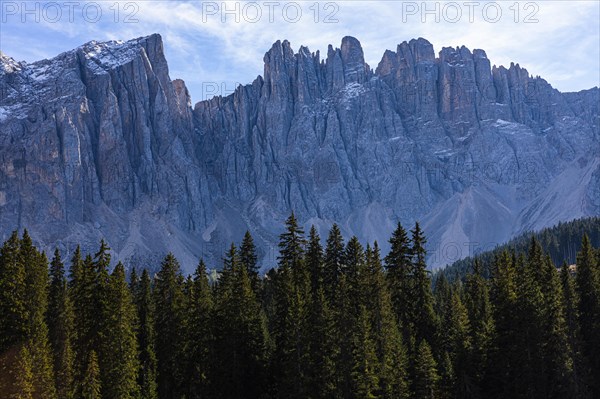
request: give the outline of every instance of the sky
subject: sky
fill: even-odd
[[[285,1],[116,1],[45,1],[1,0],[0,5],[0,51],[20,61],[30,62],[54,56],[92,40],[126,40],[155,33],[161,33],[172,79],[180,78],[185,81],[194,102],[216,95],[229,95],[237,84],[247,84],[263,73],[263,57],[275,41],[287,39],[296,51],[302,45],[326,55],[328,44],[339,47],[343,36],[354,36],[361,41],[367,63],[375,69],[386,49],[395,50],[399,43],[420,37],[430,40],[437,54],[443,47],[465,46],[471,49],[484,49],[493,65],[509,65],[514,62],[527,69],[531,75],[541,76],[560,91],[578,91],[600,85],[600,1],[453,1]]]

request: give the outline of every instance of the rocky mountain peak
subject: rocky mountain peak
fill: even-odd
[[[159,69],[158,73],[168,76],[168,65],[164,55],[162,38],[158,33],[126,41],[91,41],[77,48],[75,51],[85,60],[87,68],[96,73],[106,73],[113,69],[127,64],[140,57],[147,60],[147,64],[152,67]]]
[[[5,73],[11,73],[20,71],[22,68],[21,63],[18,62],[11,57],[7,55],[0,51],[0,65],[2,68],[0,69],[0,73],[4,74]]]
[[[369,66],[365,63],[363,50],[359,41],[355,37],[347,36],[342,39],[340,51],[341,59],[344,66],[344,77],[346,83],[364,83],[370,71]]]
[[[231,95],[198,102],[192,110],[188,91],[183,80],[171,80],[159,34],[127,41],[91,42],[51,59],[28,64],[0,55],[0,84],[7,88],[0,99],[0,224],[8,235],[12,229],[27,227],[39,243],[67,251],[80,242],[86,251],[93,251],[101,236],[107,239],[117,259],[138,263],[172,250],[190,271],[201,255],[216,267],[226,247],[250,229],[265,267],[275,265],[278,228],[292,209],[306,228],[315,223],[322,237],[335,220],[347,236],[356,235],[363,241],[385,242],[398,221],[408,225],[419,219],[429,238],[430,263],[435,267],[454,260],[447,255],[466,256],[473,252],[466,244],[478,242],[481,249],[525,230],[599,212],[600,161],[598,157],[599,89],[563,94],[517,65],[492,68],[484,51],[457,47],[443,48],[436,59],[432,44],[422,38],[406,41],[385,52],[374,73],[365,62],[362,46],[354,37],[343,37],[340,48],[329,47],[325,58],[303,46],[295,54],[288,41],[276,41],[264,57],[264,73],[251,84],[239,87]]]
[[[482,58],[487,59],[487,55],[485,51],[481,49],[474,49],[473,52],[473,57],[476,58]]]
[[[416,63],[421,62],[431,62],[435,61],[435,55],[433,45],[427,40],[423,38],[419,38],[417,39],[411,39],[409,43],[404,45],[409,47]]]

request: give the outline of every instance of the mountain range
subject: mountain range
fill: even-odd
[[[377,240],[385,253],[389,236],[398,221],[409,227],[418,220],[428,237],[429,265],[435,268],[505,241],[514,235],[580,217],[600,215],[600,91],[597,87],[575,93],[562,93],[518,65],[493,67],[484,50],[445,47],[436,55],[432,44],[422,38],[400,43],[395,51],[387,50],[375,69],[366,63],[359,40],[344,36],[339,48],[329,47],[326,55],[301,47],[296,53],[288,41],[276,41],[264,57],[264,73],[249,84],[238,86],[233,94],[193,103],[183,80],[171,80],[160,34],[127,41],[91,42],[47,60],[25,63],[0,54],[0,233],[5,240],[12,230],[27,228],[39,246],[71,252],[78,243],[87,251],[94,251],[105,237],[116,259],[135,264],[153,264],[171,250],[190,272],[201,256],[219,268],[221,256],[231,241],[239,242],[247,229],[253,234],[265,269],[276,264],[278,234],[283,222],[292,210],[306,229],[315,224],[322,237],[336,221],[346,237],[357,235],[362,242]]]

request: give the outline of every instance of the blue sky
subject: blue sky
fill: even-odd
[[[30,2],[3,0],[0,4],[0,50],[18,60],[32,61],[51,57],[91,40],[125,40],[157,32],[162,35],[172,78],[184,78],[195,102],[213,94],[229,94],[237,83],[249,83],[263,72],[263,55],[277,39],[288,39],[296,51],[302,44],[325,55],[328,43],[339,47],[342,36],[353,35],[361,41],[367,62],[375,69],[386,48],[394,50],[399,42],[422,36],[433,43],[436,53],[443,47],[464,45],[471,49],[480,48],[485,50],[493,65],[508,65],[512,61],[526,68],[533,75],[540,75],[561,91],[575,91],[600,85],[600,1],[525,1],[489,2],[355,1],[203,1],[72,1]]]

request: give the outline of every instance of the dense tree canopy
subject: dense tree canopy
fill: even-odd
[[[561,234],[555,239],[559,246],[545,251],[552,238],[544,233],[544,243],[532,236],[523,250],[507,248],[472,262],[462,278],[450,281],[441,273],[432,289],[432,278],[426,264],[426,237],[418,223],[409,232],[399,223],[390,238],[391,250],[383,259],[377,243],[362,243],[354,236],[345,242],[337,225],[333,226],[323,244],[315,226],[307,236],[292,213],[280,238],[278,267],[260,276],[260,264],[252,236],[249,232],[225,254],[219,278],[210,282],[206,264],[200,260],[192,276],[184,276],[174,255],[166,255],[156,275],[138,266],[132,269],[127,283],[124,264],[111,264],[110,249],[103,240],[96,255],[85,255],[77,248],[66,265],[57,249],[50,262],[34,245],[30,235],[13,233],[0,249],[0,397],[36,399],[194,399],[325,398],[356,399],[461,398],[600,398],[600,252],[586,234]],[[555,267],[554,256],[565,252],[559,247],[574,235],[582,242],[567,244],[578,249],[575,267]]]

